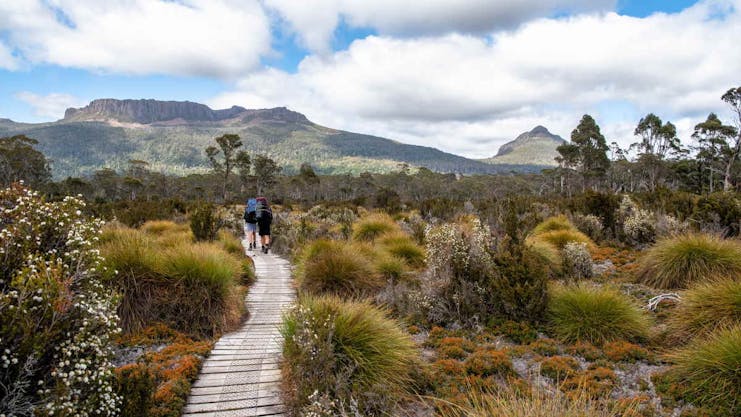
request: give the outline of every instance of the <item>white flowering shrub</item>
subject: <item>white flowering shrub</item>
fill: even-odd
[[[112,416],[118,414],[119,399],[113,390],[112,339],[119,330],[113,296],[101,283],[102,260],[95,246],[102,224],[99,219],[87,219],[82,213],[85,203],[77,198],[66,197],[63,202],[45,202],[37,193],[17,186],[0,191],[0,368],[0,416]]]
[[[437,324],[471,324],[482,319],[482,316],[491,312],[493,299],[488,293],[487,289],[494,273],[494,264],[491,252],[492,244],[490,229],[476,217],[468,216],[456,223],[450,223],[428,228],[425,239],[426,243],[428,269],[422,278],[421,292],[416,296],[419,307],[426,319]]]
[[[568,242],[562,250],[563,266],[563,272],[565,277],[577,280],[591,278],[593,274],[593,269],[592,259],[586,243],[578,242]]]
[[[641,245],[654,242],[656,237],[655,220],[654,216],[650,211],[641,209],[636,209],[633,213],[626,218],[623,225],[623,231],[632,243]]]
[[[655,229],[656,229],[656,237],[661,238],[672,237],[684,234],[690,231],[689,223],[681,221],[675,217],[670,215],[661,215],[657,217]]]
[[[600,218],[592,214],[584,215],[578,214],[573,216],[572,220],[577,229],[585,234],[595,241],[599,241],[603,235],[603,225]]]

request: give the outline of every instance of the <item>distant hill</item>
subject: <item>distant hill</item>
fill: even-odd
[[[481,161],[492,164],[528,164],[544,166],[553,166],[557,165],[554,159],[558,154],[556,148],[560,145],[566,142],[563,138],[548,131],[548,129],[542,126],[538,126],[528,132],[522,133],[515,139],[501,146],[496,156]]]
[[[149,161],[152,170],[183,175],[208,171],[208,163],[203,150],[218,136],[229,133],[240,134],[247,152],[268,154],[292,173],[304,162],[311,164],[319,173],[393,172],[401,162],[439,172],[481,173],[520,172],[538,172],[540,168],[529,163],[519,164],[502,163],[495,165],[443,152],[434,148],[404,144],[389,139],[332,129],[312,123],[302,114],[283,107],[252,110],[237,106],[215,111],[200,103],[168,101],[98,99],[84,107],[67,109],[64,119],[49,123],[27,124],[0,118],[0,137],[24,134],[39,141],[39,149],[51,159],[55,178],[84,175],[105,167],[121,170],[133,159]]]

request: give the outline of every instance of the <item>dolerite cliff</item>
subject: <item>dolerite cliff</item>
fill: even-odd
[[[546,166],[556,166],[555,158],[558,154],[556,148],[561,144],[566,142],[563,138],[548,131],[548,129],[542,126],[537,126],[529,131],[521,134],[512,141],[506,143],[500,147],[496,156],[483,160],[485,162],[495,164],[530,164]]]
[[[103,168],[110,168],[120,171],[127,169],[129,160],[143,160],[150,163],[150,170],[182,175],[207,172],[210,168],[204,150],[215,143],[214,138],[226,134],[238,134],[242,139],[243,149],[253,154],[266,154],[276,160],[288,173],[297,171],[302,163],[309,163],[320,173],[330,174],[395,171],[401,163],[447,173],[461,173],[538,172],[540,168],[528,163],[522,165],[490,164],[443,152],[434,148],[404,144],[388,139],[333,129],[315,124],[302,114],[283,107],[264,109],[248,109],[238,106],[216,111],[200,103],[170,101],[98,99],[84,107],[67,109],[64,118],[56,122],[31,124],[0,120],[0,137],[24,134],[39,141],[38,148],[51,160],[54,178],[87,175]]]
[[[98,99],[82,108],[70,108],[66,110],[63,121],[113,121],[143,124],[151,124],[165,122],[173,123],[180,122],[190,123],[226,121],[232,119],[241,119],[246,122],[256,119],[272,119],[299,123],[308,121],[302,114],[283,108],[249,110],[239,106],[233,106],[227,109],[214,110],[203,104],[186,101],[161,101],[149,99],[132,100]]]

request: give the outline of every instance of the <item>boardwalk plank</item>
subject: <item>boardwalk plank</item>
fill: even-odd
[[[283,316],[295,300],[295,291],[292,284],[289,262],[274,255],[249,252],[255,261],[257,280],[250,290],[245,300],[250,316],[241,329],[221,337],[204,363],[198,378],[192,386],[186,407],[183,411],[183,417],[230,417],[234,416],[281,417],[285,416],[285,408],[280,395],[280,363],[282,351],[282,338],[280,331]]]

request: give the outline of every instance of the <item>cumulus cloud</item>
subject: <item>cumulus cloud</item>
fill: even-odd
[[[31,0],[0,2],[0,32],[6,32],[9,43],[15,47],[22,59],[33,64],[42,63],[110,72],[137,74],[149,74],[153,73],[221,77],[234,77],[258,67],[261,56],[270,52],[271,35],[269,21],[258,0],[188,0],[176,1],[125,0],[117,1],[79,0]]]
[[[723,111],[720,95],[731,86],[738,84],[741,71],[741,50],[736,45],[741,36],[741,0],[704,1],[678,14],[655,14],[646,18],[634,18],[613,13],[581,14],[566,18],[545,18],[533,20],[512,31],[499,31],[486,36],[459,33],[425,37],[405,38],[374,36],[355,41],[347,50],[304,58],[295,74],[271,69],[244,77],[233,91],[214,98],[212,104],[258,106],[287,105],[305,113],[316,122],[329,126],[366,132],[473,156],[490,156],[499,144],[540,123],[566,138],[584,112],[593,114],[607,132],[621,137],[607,137],[625,144],[633,140],[629,126],[634,126],[640,116],[652,111],[669,120],[704,118],[709,111]],[[621,102],[631,109],[636,120],[618,119],[604,103]]]
[[[18,63],[16,59],[13,55],[9,47],[5,45],[1,40],[0,43],[0,69],[12,70],[16,70],[18,67]]]
[[[532,18],[548,16],[557,13],[610,10],[615,6],[616,0],[416,0],[405,1],[391,0],[319,0],[308,2],[304,0],[265,0],[266,5],[276,10],[299,36],[305,46],[314,51],[327,52],[334,30],[341,19],[354,27],[368,27],[378,30],[381,34],[406,36],[439,35],[451,32],[481,34],[500,29],[510,29]]]
[[[85,102],[79,98],[68,94],[52,93],[45,95],[40,95],[27,91],[23,91],[15,94],[16,98],[30,105],[33,109],[33,114],[41,118],[48,119],[61,119],[66,109],[70,107],[81,107]]]

